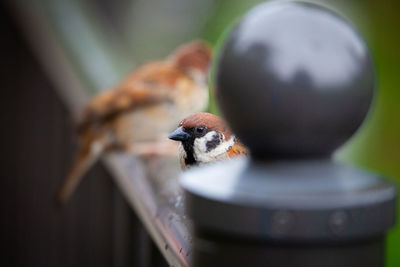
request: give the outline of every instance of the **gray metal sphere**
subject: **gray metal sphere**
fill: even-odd
[[[326,8],[314,4],[299,2],[274,2],[259,5],[248,12],[228,36],[220,52],[215,75],[217,100],[224,116],[233,130],[245,144],[249,146],[253,156],[257,158],[292,158],[328,156],[357,130],[367,114],[372,99],[375,82],[375,71],[367,46],[354,27],[341,17]]]

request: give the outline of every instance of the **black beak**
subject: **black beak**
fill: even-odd
[[[185,141],[189,139],[191,137],[190,134],[189,134],[182,129],[182,125],[181,127],[179,127],[172,133],[168,136],[168,138],[176,141]]]

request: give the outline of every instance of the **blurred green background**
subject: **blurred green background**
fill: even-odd
[[[28,1],[18,0],[19,8],[25,11],[36,22],[43,22],[54,34],[54,38],[64,52],[85,87],[92,94],[110,87],[137,65],[150,59],[163,57],[179,44],[194,38],[203,38],[215,45],[225,30],[230,25],[250,8],[261,1],[257,0],[125,0],[118,1],[104,0],[75,0],[71,1],[55,0],[46,0]],[[321,3],[330,7],[342,14],[354,23],[364,37],[372,52],[377,68],[378,86],[374,105],[366,121],[354,138],[340,149],[336,154],[337,159],[380,173],[400,185],[400,93],[398,89],[400,82],[400,2],[395,0],[315,0],[311,2]],[[387,266],[392,267],[400,266],[400,226],[391,231],[388,240],[388,249]],[[30,30],[37,32],[32,41],[36,45],[38,53],[45,57],[50,53],[46,48],[46,41],[41,43],[37,23],[27,23],[26,27],[37,27]],[[210,108],[211,112],[217,112],[214,99]]]

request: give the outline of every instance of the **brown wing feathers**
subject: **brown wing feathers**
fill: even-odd
[[[164,101],[168,101],[168,92],[164,90],[152,90],[140,88],[142,89],[110,91],[103,93],[104,96],[100,95],[94,102],[85,109],[82,122],[78,126],[78,133],[83,133],[86,129],[92,125],[104,123],[112,120],[121,113],[141,107],[156,104]]]

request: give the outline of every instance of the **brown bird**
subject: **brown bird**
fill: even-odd
[[[174,132],[169,135],[170,139],[181,142],[180,147],[180,163],[183,170],[191,166],[204,164],[212,162],[224,160],[241,155],[248,155],[248,150],[232,133],[222,119],[215,115],[209,113],[201,112],[187,117],[180,122],[178,127]]]
[[[174,144],[176,152],[176,145],[172,142],[168,144],[167,134],[174,129],[181,118],[195,112],[204,110],[208,104],[207,69],[211,60],[211,49],[207,44],[201,41],[194,41],[178,48],[164,60],[150,62],[136,69],[123,81],[113,89],[100,94],[93,99],[84,110],[83,119],[78,126],[79,148],[75,161],[67,177],[64,181],[58,195],[59,203],[64,204],[68,200],[88,168],[105,152],[115,149],[127,150],[139,155],[148,154],[165,154]]]

